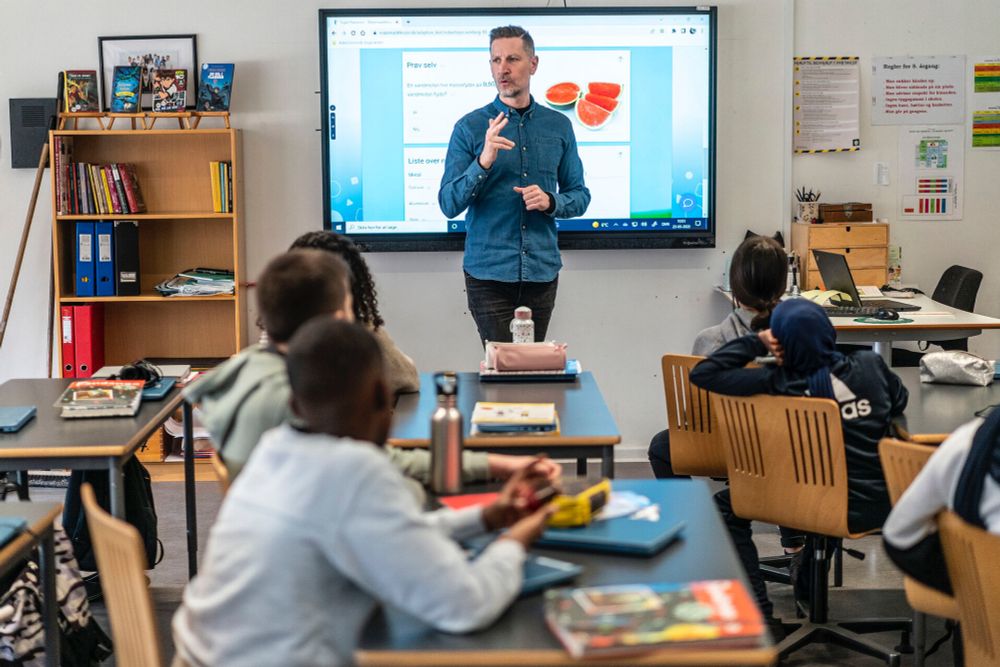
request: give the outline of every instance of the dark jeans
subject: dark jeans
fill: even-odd
[[[469,309],[476,323],[479,334],[484,346],[487,341],[504,342],[512,342],[510,323],[517,307],[526,306],[531,309],[536,341],[544,341],[553,310],[557,291],[558,278],[546,283],[524,282],[511,283],[476,279],[465,272],[465,280]]]

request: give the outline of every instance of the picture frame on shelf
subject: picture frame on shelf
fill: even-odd
[[[101,90],[101,108],[105,111],[110,110],[112,79],[115,66],[126,65],[140,65],[142,69],[142,92],[140,110],[152,110],[152,79],[154,71],[160,69],[187,69],[189,84],[186,93],[185,109],[194,109],[197,101],[197,81],[199,69],[198,65],[195,34],[181,35],[109,36],[98,37]]]

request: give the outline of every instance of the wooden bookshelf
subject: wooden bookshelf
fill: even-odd
[[[56,170],[52,168],[53,253],[56,307],[69,304],[103,303],[105,312],[105,364],[121,365],[143,357],[228,357],[244,347],[244,325],[246,314],[243,265],[244,239],[241,221],[242,172],[240,162],[240,131],[232,129],[57,130],[50,133],[50,164],[55,164],[55,138],[72,141],[72,162],[133,164],[147,210],[144,214],[56,215]],[[140,296],[78,297],[75,292],[75,222],[88,220],[133,220],[139,222]],[[196,267],[210,267],[234,270],[236,282],[235,294],[219,296],[162,297],[152,287],[179,272]],[[210,161],[231,161],[233,178],[233,213],[213,213]]]

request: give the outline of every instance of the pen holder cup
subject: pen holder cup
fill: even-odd
[[[819,222],[818,216],[819,208],[819,202],[798,202],[798,220],[803,223],[815,224]]]

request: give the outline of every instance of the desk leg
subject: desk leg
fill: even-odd
[[[56,567],[54,548],[54,532],[50,525],[39,545],[39,566],[43,589],[43,616],[45,639],[46,664],[52,667],[60,667],[60,634],[58,622],[58,613],[59,607],[56,589]]]
[[[888,367],[891,367],[892,363],[892,345],[891,341],[874,341],[871,349],[882,357]]]
[[[118,519],[125,520],[124,483],[123,476],[122,461],[116,457],[110,457],[108,466],[109,478],[109,485],[111,508],[111,514]]]
[[[587,475],[588,461],[587,457],[581,457],[576,459],[576,472],[577,476],[581,477],[585,477]]]
[[[601,466],[602,476],[609,479],[614,478],[614,450],[613,446],[603,446],[601,454]]]
[[[193,412],[191,404],[185,400],[183,404],[184,471],[186,521],[189,579],[194,577],[197,573],[197,557],[198,545],[196,507],[195,480],[193,449],[194,444],[193,429]]]

